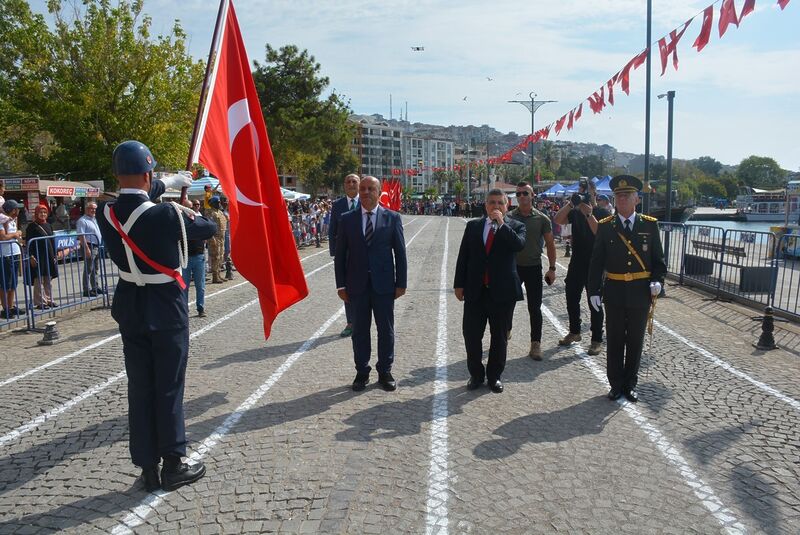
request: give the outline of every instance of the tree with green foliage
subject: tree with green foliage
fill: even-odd
[[[578,158],[578,171],[580,172],[580,176],[585,176],[591,178],[597,176],[605,176],[606,164],[602,157],[595,155],[589,155]]]
[[[538,146],[536,150],[536,158],[543,163],[546,168],[554,172],[558,170],[561,164],[561,153],[552,141],[542,141]]]
[[[702,156],[690,162],[695,166],[695,167],[707,175],[717,177],[721,171],[723,165],[715,159],[709,156]]]
[[[724,186],[719,181],[712,178],[703,177],[696,180],[696,190],[698,194],[704,197],[721,198],[727,197],[727,193]]]
[[[186,34],[176,21],[168,35],[152,38],[150,34],[152,19],[143,13],[143,0],[121,0],[113,6],[110,0],[83,0],[81,8],[71,1],[67,9],[61,0],[48,0],[48,9],[55,21],[51,30],[42,16],[32,14],[24,0],[6,0],[0,4],[0,39],[4,58],[0,63],[0,106],[2,143],[21,156],[33,172],[70,172],[72,177],[83,179],[104,178],[108,187],[114,187],[110,155],[115,145],[127,139],[138,139],[150,146],[160,164],[165,168],[182,169],[186,164],[203,74],[203,63],[192,60],[186,49]],[[37,139],[50,139],[50,144],[36,143]]]
[[[255,69],[253,75],[268,131],[274,156],[279,172],[297,175],[312,196],[324,185],[334,186],[341,182],[341,177],[358,169],[358,161],[349,149],[356,125],[348,121],[350,108],[335,91],[325,98],[321,95],[329,85],[329,78],[320,75],[321,67],[307,50],[300,51],[294,44],[275,49],[267,43],[265,63],[254,62]]]
[[[751,187],[770,189],[777,189],[785,187],[786,183],[786,173],[773,158],[752,155],[742,160],[737,169],[737,178],[744,184]]]

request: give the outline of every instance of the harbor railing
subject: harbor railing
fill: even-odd
[[[774,233],[744,230],[728,230],[713,226],[659,223],[668,271],[681,284],[693,285],[710,292],[717,298],[730,298],[758,308],[771,305],[776,313],[795,319],[800,319],[800,308],[797,303],[800,290],[800,244],[798,236],[784,236],[780,238]]]

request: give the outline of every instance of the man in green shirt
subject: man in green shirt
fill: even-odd
[[[549,286],[554,282],[556,271],[556,252],[551,223],[547,216],[533,207],[533,189],[526,181],[518,182],[516,196],[519,206],[510,212],[509,216],[526,225],[527,239],[524,247],[516,256],[517,271],[521,281],[525,285],[530,322],[531,345],[529,355],[534,360],[542,360],[541,344],[542,324],[541,304],[542,300],[542,248],[545,244],[549,266],[544,278]],[[508,325],[510,337],[513,314],[513,307]]]

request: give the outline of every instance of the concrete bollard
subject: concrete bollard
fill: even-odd
[[[45,324],[45,329],[44,334],[42,339],[36,343],[39,345],[53,345],[61,341],[60,335],[58,331],[56,321],[52,321]]]
[[[773,333],[774,331],[774,319],[772,307],[767,306],[764,311],[764,315],[762,321],[762,332],[758,341],[753,346],[760,350],[770,350],[777,349]]]

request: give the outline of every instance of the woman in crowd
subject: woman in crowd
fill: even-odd
[[[29,224],[26,230],[26,245],[29,255],[31,276],[29,282],[34,288],[34,305],[40,310],[57,306],[52,297],[52,291],[51,280],[58,276],[57,255],[55,251],[54,234],[52,227],[47,221],[49,210],[46,205],[40,204],[34,210],[34,221]],[[36,241],[31,243],[34,238],[43,238]]]

